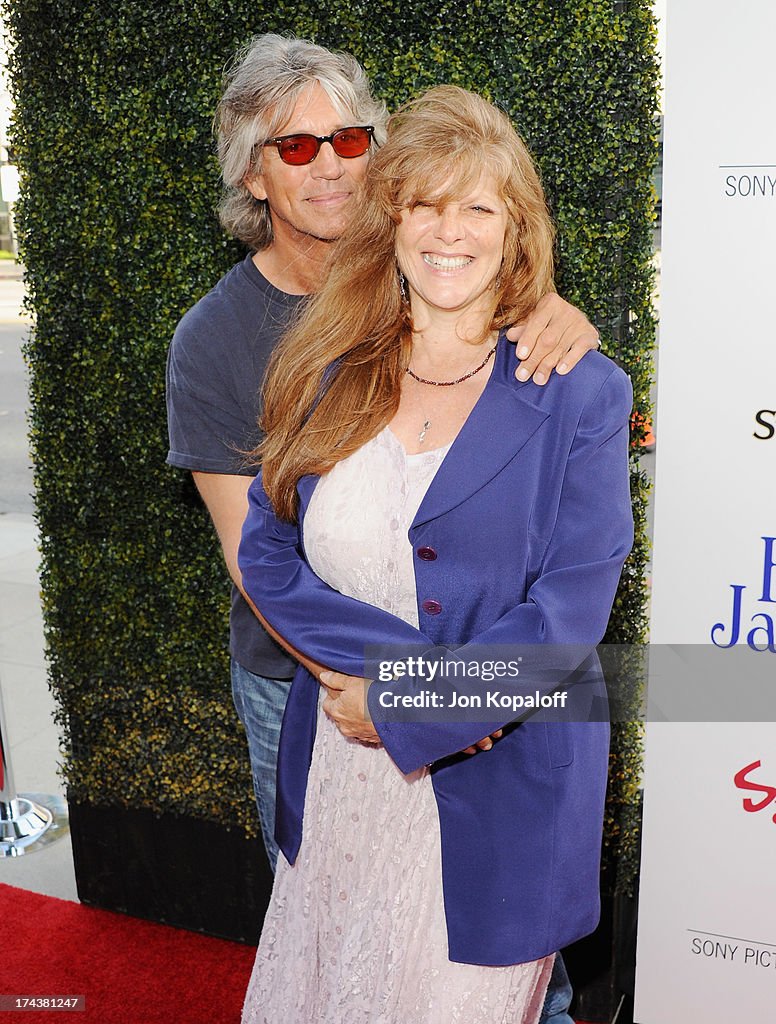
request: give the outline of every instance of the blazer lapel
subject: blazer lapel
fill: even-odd
[[[468,498],[501,471],[506,464],[514,457],[550,415],[521,396],[524,386],[514,378],[515,362],[512,345],[501,335],[496,353],[496,361],[489,381],[434,477],[415,516],[412,527],[416,527],[449,511]],[[300,502],[299,519],[303,520],[320,476],[308,475],[301,478],[297,485]]]
[[[528,402],[521,394],[522,385],[513,378],[515,366],[511,344],[502,336],[496,355],[496,362],[490,380],[451,447],[427,491],[412,524],[413,528],[442,515],[466,500],[500,472],[528,441],[550,414]]]

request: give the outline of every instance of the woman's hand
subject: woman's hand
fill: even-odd
[[[349,676],[326,669],[319,674],[319,681],[326,689],[328,694],[323,704],[323,709],[344,736],[374,745],[381,745],[380,738],[374,727],[367,707],[366,694],[369,682],[366,678]]]
[[[546,383],[553,369],[561,375],[569,372],[586,353],[599,347],[599,333],[581,311],[554,293],[548,293],[542,297],[531,314],[522,322],[510,328],[506,333],[507,340],[517,343],[517,355],[521,362],[515,374],[518,380],[527,381],[533,374],[533,381],[540,386]]]
[[[355,739],[367,744],[382,745],[369,714],[366,698],[366,692],[370,681],[361,677],[354,677],[328,670],[319,673],[319,681],[328,693],[322,708],[344,736]],[[503,735],[500,729],[461,751],[470,755],[491,749],[494,741]]]

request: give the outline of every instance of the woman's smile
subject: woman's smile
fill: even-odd
[[[447,321],[452,312],[469,322],[489,318],[492,290],[502,263],[508,212],[496,182],[490,174],[484,173],[472,191],[458,200],[439,205],[432,198],[403,209],[396,233],[396,255],[399,267],[408,281],[410,303],[416,330],[431,324],[442,317]]]
[[[424,253],[422,257],[425,263],[434,268],[440,270],[459,270],[471,263],[474,257],[464,255],[458,256],[448,256],[432,253]]]

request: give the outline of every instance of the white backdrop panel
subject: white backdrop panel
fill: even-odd
[[[776,3],[772,0],[669,0],[667,8],[661,324],[653,577],[652,643],[711,644],[714,624],[716,643],[745,642],[752,627],[758,644],[767,643],[776,613],[776,546],[763,539],[776,537],[776,438],[756,418],[768,423],[776,406],[776,66]],[[724,1024],[776,1018],[776,724],[673,723],[648,725],[638,953],[636,1019],[641,1024]],[[767,650],[756,656],[773,660],[776,687],[776,655]]]

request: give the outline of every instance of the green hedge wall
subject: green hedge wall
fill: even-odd
[[[10,63],[16,106],[14,140],[23,179],[17,221],[36,328],[26,351],[31,369],[32,431],[50,677],[65,738],[65,774],[72,798],[101,804],[152,808],[238,824],[255,835],[256,821],[245,750],[231,705],[227,664],[227,583],[213,532],[187,475],[165,467],[164,363],[167,345],[179,318],[242,253],[219,229],[214,213],[220,186],[210,130],[223,66],[237,45],[262,30],[294,33],[356,54],[391,107],[431,84],[449,81],[481,92],[510,111],[538,158],[559,230],[559,290],[600,324],[608,351],[631,371],[638,409],[647,410],[653,323],[651,308],[651,172],[655,157],[656,72],[654,27],[649,0],[489,0],[429,4],[412,0],[272,0],[172,0],[116,3],[112,0],[4,0],[5,19],[16,46]],[[621,887],[633,878],[635,785],[640,740],[637,726],[622,726],[612,756],[605,873]],[[619,592],[608,639],[623,644],[641,642],[645,636],[645,481],[633,462],[633,495],[639,535]]]

